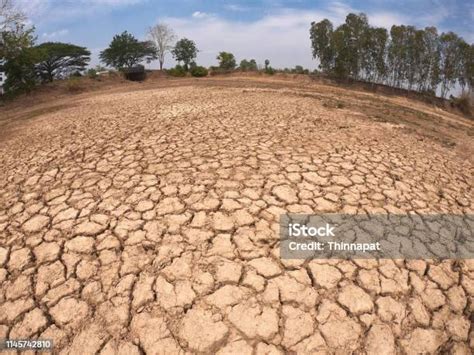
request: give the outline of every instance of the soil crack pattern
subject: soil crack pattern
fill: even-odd
[[[326,105],[328,99],[341,100],[334,92],[321,86],[317,96],[293,86],[283,91],[241,79],[244,84],[181,85],[134,91],[86,95],[70,106],[21,121],[0,139],[0,338],[38,338],[54,340],[54,354],[345,354],[349,353],[390,354],[471,353],[474,348],[474,260],[304,260],[279,258],[279,216],[286,213],[404,214],[473,214],[473,163],[453,148],[399,125],[376,120],[355,108]],[[436,110],[418,103],[427,112]]]

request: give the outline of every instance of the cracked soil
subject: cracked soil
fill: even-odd
[[[187,353],[226,354],[399,354],[438,353],[471,354],[474,348],[474,260],[284,260],[279,257],[278,217],[285,213],[434,213],[473,214],[473,122],[464,118],[408,99],[370,94],[309,82],[256,78],[186,79],[125,89],[83,94],[40,104],[41,108],[12,109],[0,125],[0,339],[38,338],[54,340],[54,354],[183,354]]]

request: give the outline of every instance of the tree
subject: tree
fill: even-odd
[[[0,58],[6,58],[21,49],[30,45],[34,39],[32,35],[34,29],[30,29],[26,27],[26,16],[14,6],[12,0],[0,0]]]
[[[346,16],[345,26],[343,26],[344,36],[344,41],[347,47],[346,66],[350,76],[357,79],[359,78],[364,68],[364,58],[368,57],[364,53],[364,43],[366,40],[369,28],[367,16],[364,13],[356,14],[351,13]]]
[[[418,84],[417,91],[424,91],[435,92],[436,88],[439,84],[440,77],[439,66],[440,57],[439,38],[436,27],[426,27],[422,32],[422,41],[421,50],[421,57],[419,71]]]
[[[258,69],[258,67],[255,59],[251,59],[249,62],[247,59],[243,59],[240,63],[239,68],[243,71],[257,71]]]
[[[41,62],[36,65],[39,75],[45,80],[50,82],[57,78],[61,78],[70,75],[71,73],[84,71],[90,59],[90,52],[84,47],[77,46],[72,44],[56,42],[47,42],[36,46],[42,58]]]
[[[440,37],[440,66],[441,88],[441,96],[445,97],[448,92],[454,85],[459,76],[461,60],[461,40],[454,32],[449,32],[447,33],[442,33]]]
[[[125,68],[129,68],[146,60],[148,63],[152,60],[157,59],[157,53],[153,44],[149,41],[139,41],[131,34],[125,31],[122,34],[116,35],[113,38],[108,48],[100,52],[99,58],[105,65],[113,67],[119,70]]]
[[[366,33],[366,38],[364,41],[363,55],[364,59],[363,63],[363,68],[365,76],[365,79],[371,82],[383,82],[386,76],[387,70],[385,59],[388,39],[388,34],[386,28],[369,28]]]
[[[265,70],[268,70],[270,62],[268,59],[265,59],[264,63],[265,65]]]
[[[312,22],[310,30],[310,37],[311,41],[313,58],[317,58],[318,57],[320,61],[319,68],[326,72],[330,72],[333,67],[334,55],[333,46],[331,42],[333,35],[333,25],[327,18],[318,23]]]
[[[439,36],[436,27],[427,27],[423,29],[418,29],[414,26],[396,25],[392,26],[389,35],[386,29],[371,27],[365,14],[348,14],[345,22],[334,30],[330,21],[326,19],[317,23],[311,22],[310,35],[313,58],[318,58],[320,62],[319,68],[325,73],[342,78],[351,78],[372,82],[383,83],[396,87],[405,88],[434,94],[440,87],[443,98],[455,84],[459,84],[463,92],[468,88],[472,90],[474,78],[474,45],[470,45],[457,35],[451,32]]]
[[[236,65],[236,61],[234,56],[232,53],[226,52],[220,52],[216,59],[219,61],[219,68],[227,70],[231,70],[235,69]]]
[[[197,55],[198,50],[194,41],[190,40],[186,38],[181,38],[176,44],[172,52],[174,59],[179,62],[183,62],[185,70],[188,71],[190,66],[194,61]]]
[[[459,74],[458,81],[461,87],[463,94],[467,85],[468,90],[472,90],[472,88],[474,77],[474,44],[470,45],[461,39],[460,45],[461,57]]]
[[[4,70],[7,76],[5,87],[6,92],[11,93],[26,91],[31,90],[36,83],[35,65],[38,60],[38,51],[32,47],[35,41],[34,28],[27,27],[25,14],[16,8],[11,0],[0,0],[0,57],[4,62]]]
[[[163,70],[163,66],[165,58],[166,53],[172,50],[174,41],[177,40],[173,30],[165,23],[161,23],[154,26],[148,29],[148,34],[154,44],[160,65],[160,70]]]
[[[5,84],[5,90],[9,93],[16,93],[29,91],[36,85],[37,81],[35,66],[40,60],[40,54],[38,50],[32,46],[34,42],[33,29],[16,32],[5,32],[2,37],[3,45],[3,57],[5,61],[4,68],[7,78]]]
[[[24,13],[15,7],[12,0],[0,0],[0,33],[9,32],[15,32],[24,25],[26,21],[26,17]]]
[[[468,58],[465,62],[466,66],[465,70],[466,74],[467,84],[468,85],[471,92],[471,94],[474,90],[474,44],[471,44],[470,47],[469,53],[467,54]]]

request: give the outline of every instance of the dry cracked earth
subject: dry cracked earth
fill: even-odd
[[[248,79],[182,83],[142,90],[96,93],[69,100],[73,103],[4,126],[0,142],[0,339],[52,338],[56,354],[349,354],[425,354],[438,353],[471,354],[474,348],[474,260],[284,260],[279,257],[278,224],[280,214],[332,212],[359,213],[434,213],[473,214],[473,161],[463,153],[472,150],[472,122],[419,103],[405,101],[434,118],[448,137],[458,137],[461,150],[435,138],[422,115],[401,123],[375,119],[363,110],[376,102],[398,108],[401,100],[317,85],[300,87]],[[365,99],[364,108],[353,104]]]

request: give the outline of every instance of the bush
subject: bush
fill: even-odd
[[[97,72],[95,69],[89,69],[87,72],[87,76],[92,79],[96,79],[98,77]]]
[[[474,104],[472,99],[469,95],[468,93],[463,93],[459,98],[453,97],[451,99],[451,106],[458,109],[463,113],[468,116],[473,116],[474,114]]]
[[[210,69],[210,74],[211,76],[220,75],[229,74],[233,72],[233,70],[224,69],[219,67],[213,66],[212,66],[208,69]]]
[[[175,68],[174,68],[167,70],[167,73],[172,76],[175,77],[182,77],[186,76],[186,71],[183,66],[179,65],[176,65]]]
[[[264,72],[269,75],[274,75],[276,71],[272,67],[268,66],[265,70]]]
[[[74,76],[67,79],[66,87],[68,92],[73,93],[77,93],[83,90],[84,89],[80,78]]]
[[[205,77],[208,75],[208,71],[205,67],[201,66],[193,66],[190,71],[191,75],[194,77]]]

